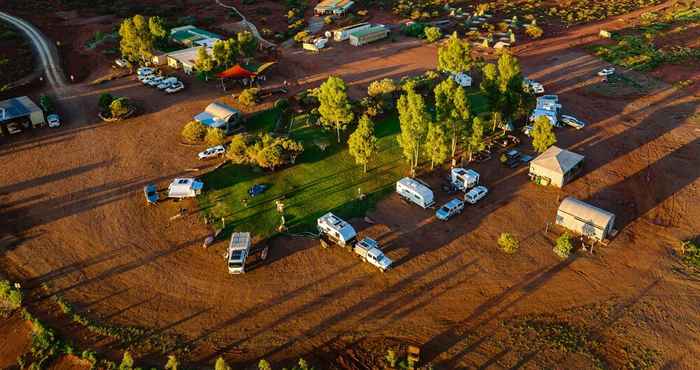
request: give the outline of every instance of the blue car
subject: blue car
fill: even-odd
[[[455,215],[459,214],[463,211],[464,207],[464,202],[456,197],[444,205],[436,211],[436,217],[441,220],[446,221]]]
[[[159,197],[156,186],[155,184],[149,184],[144,187],[144,193],[146,200],[148,204],[156,204],[159,199]]]
[[[261,194],[265,192],[269,186],[264,184],[255,184],[255,185],[251,187],[248,191],[248,193],[250,197],[254,197]]]

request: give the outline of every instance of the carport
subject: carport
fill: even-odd
[[[26,96],[23,96],[0,101],[0,131],[3,135],[7,135],[18,132],[22,128],[29,128],[41,126],[45,124],[45,120],[43,112],[40,107],[36,105],[33,101]]]

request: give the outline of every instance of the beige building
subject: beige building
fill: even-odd
[[[562,201],[557,211],[555,223],[575,233],[599,240],[605,240],[613,230],[615,218],[614,214],[569,196]]]
[[[560,187],[569,182],[582,170],[584,157],[585,156],[553,146],[530,162],[529,176],[532,181],[538,184]]]

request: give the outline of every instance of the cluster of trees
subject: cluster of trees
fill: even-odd
[[[123,57],[132,62],[144,62],[148,60],[152,57],[155,43],[165,39],[168,33],[166,29],[162,18],[155,16],[147,19],[141,15],[136,15],[131,18],[127,18],[123,20],[119,28],[120,42],[120,50]]]
[[[238,134],[233,137],[226,155],[229,160],[236,164],[255,164],[263,168],[273,170],[277,167],[290,163],[293,164],[298,156],[302,154],[304,150],[303,145],[299,142],[287,137],[274,137],[268,134],[265,134],[253,137],[249,137],[242,134]]]
[[[235,64],[241,57],[246,58],[254,56],[256,50],[258,46],[258,41],[250,31],[243,31],[237,33],[235,38],[231,38],[226,40],[217,40],[212,46],[211,55],[204,46],[198,49],[195,61],[195,65],[198,71],[205,73],[209,72],[216,68],[227,68]]]
[[[183,127],[181,134],[185,141],[192,144],[205,143],[210,146],[222,145],[226,140],[226,136],[223,130],[211,127],[208,128],[196,121],[191,121]]]

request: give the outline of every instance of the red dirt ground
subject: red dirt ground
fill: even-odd
[[[430,213],[405,204],[392,194],[370,214],[376,225],[352,220],[362,233],[377,238],[398,266],[382,275],[341,249],[320,249],[315,241],[289,238],[274,239],[268,262],[242,276],[228,276],[221,257],[225,241],[205,250],[199,245],[208,231],[197,215],[193,201],[145,207],[141,193],[143,185],[152,181],[164,188],[171,178],[203,165],[193,155],[200,149],[179,144],[179,130],[196,113],[222,93],[211,86],[186,78],[188,90],[176,96],[164,96],[128,78],[93,87],[78,84],[61,96],[60,106],[67,125],[57,130],[46,129],[0,139],[0,218],[0,231],[21,240],[0,254],[0,267],[35,293],[45,284],[50,294],[62,296],[91,318],[117,325],[138,325],[185,337],[192,350],[182,361],[192,365],[211,364],[220,353],[240,367],[261,357],[286,365],[303,355],[323,368],[379,368],[386,348],[413,343],[422,346],[422,359],[441,368],[592,368],[600,357],[611,368],[622,368],[651,354],[653,368],[692,368],[700,354],[699,280],[680,266],[677,241],[696,236],[700,227],[698,210],[693,206],[700,195],[700,128],[688,118],[699,111],[698,97],[661,83],[645,96],[614,98],[591,96],[590,86],[599,82],[594,73],[606,65],[577,47],[593,39],[600,27],[612,28],[606,23],[569,29],[560,36],[523,45],[515,50],[528,76],[543,83],[548,92],[558,93],[566,110],[590,123],[583,131],[558,130],[558,144],[586,155],[585,173],[563,189],[543,188],[527,182],[526,169],[507,170],[493,160],[475,166],[492,193],[482,202],[448,223],[437,222]],[[299,80],[300,88],[314,85],[331,73],[349,80],[356,97],[372,79],[420,72],[435,65],[436,47],[402,39],[395,43],[385,41],[360,49],[336,45],[318,55],[284,52],[278,78]],[[550,250],[560,230],[545,231],[545,224],[552,221],[559,199],[571,194],[616,213],[619,235],[609,244],[561,262]],[[547,341],[519,340],[507,328],[532,318],[578,325],[589,342],[601,343],[594,355],[559,351]],[[123,123],[98,123],[96,101],[102,90],[135,98],[146,112]],[[520,250],[514,255],[503,255],[494,242],[503,230],[520,238]],[[116,343],[97,343],[98,350],[111,354],[124,348]],[[76,328],[54,320],[62,336],[74,335]],[[445,171],[420,176],[438,186]],[[163,357],[152,352],[139,354],[148,364]],[[181,206],[189,210],[185,217],[169,221]],[[438,203],[450,198],[438,191]]]

